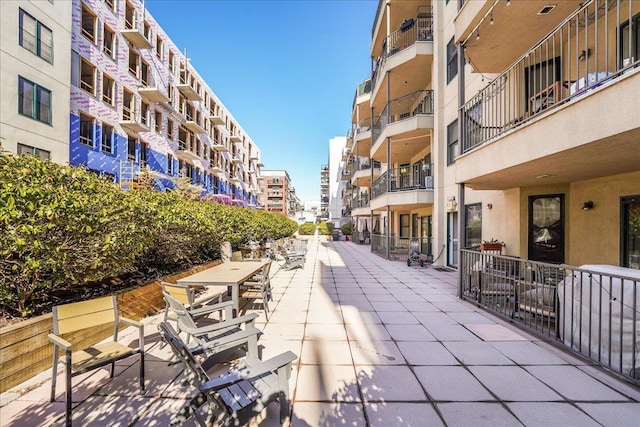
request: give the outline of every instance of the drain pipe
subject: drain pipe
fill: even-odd
[[[457,60],[458,64],[458,149],[459,153],[466,142],[463,123],[463,108],[465,101],[465,45],[461,43],[458,47],[458,56]],[[463,270],[462,265],[462,246],[464,241],[465,209],[465,184],[461,182],[458,186],[458,231],[457,265],[458,273],[458,297],[462,297],[464,279],[462,274]]]

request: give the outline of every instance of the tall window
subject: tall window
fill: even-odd
[[[94,146],[93,139],[94,141],[94,124],[95,120],[91,117],[80,112],[80,142],[85,145],[92,147]]]
[[[174,124],[173,120],[169,119],[167,121],[167,138],[171,140],[173,140],[174,136]]]
[[[158,134],[159,133],[161,132],[162,124],[162,115],[160,111],[156,110],[155,110],[154,114],[155,130]]]
[[[621,67],[626,67],[640,58],[640,29],[638,28],[640,25],[640,13],[630,20],[625,21],[620,27],[620,55]]]
[[[149,65],[143,60],[141,60],[140,72],[140,76],[141,82],[144,86],[149,86]]]
[[[50,151],[49,151],[34,147],[18,143],[17,146],[17,155],[25,155],[37,157],[41,159],[46,160],[50,159]]]
[[[458,121],[457,119],[447,126],[447,164],[452,164],[455,160],[459,153]]]
[[[167,174],[169,175],[173,175],[173,156],[170,154],[168,154],[167,161]]]
[[[51,112],[52,98],[51,91],[19,76],[19,106],[18,104],[19,113],[40,121],[46,123],[51,124]]]
[[[97,17],[87,6],[83,4],[82,7],[82,15],[81,20],[82,34],[90,41],[95,44],[97,40],[96,33],[96,27]]]
[[[103,74],[102,95],[102,100],[109,105],[114,106],[115,104],[115,82],[108,74]]]
[[[20,8],[19,13],[19,45],[45,60],[48,62],[53,62],[53,36],[52,31]]]
[[[148,144],[144,142],[141,142],[140,147],[140,162],[142,165],[146,164],[147,160],[147,158]]]
[[[149,118],[150,111],[150,107],[148,103],[142,101],[141,106],[141,123],[147,126],[151,125],[150,124],[150,116]]]
[[[482,227],[482,207],[481,203],[465,205],[465,234],[464,236],[466,248],[474,246],[480,245],[482,234],[481,235]]]
[[[410,234],[410,218],[409,214],[401,214],[399,220],[400,218],[400,224],[399,237],[402,238],[408,238],[410,237],[409,232]]]
[[[116,53],[115,44],[115,40],[116,40],[114,31],[105,24],[103,27],[103,52],[112,58],[115,58],[115,51]]]
[[[127,90],[128,89],[123,89],[123,109],[122,116],[123,120],[128,121],[135,120],[135,99],[133,93]]]
[[[454,39],[452,38],[447,45],[447,84],[458,74],[458,52],[454,42]]]
[[[622,243],[621,262],[620,266],[636,269],[640,269],[640,195],[622,197],[621,202],[621,214],[622,218],[621,230],[622,234],[621,239]]]
[[[158,36],[157,35],[156,42],[156,55],[158,59],[162,60],[163,56],[163,40]]]
[[[108,124],[104,123],[102,124],[101,147],[101,151],[109,154],[113,154],[113,140],[114,130],[113,126]]]
[[[96,67],[84,59],[81,60],[80,81],[80,87],[85,91],[95,97]]]
[[[104,2],[111,10],[115,11],[115,0],[104,0]]]
[[[168,57],[168,67],[170,72],[173,73],[174,73],[174,54],[170,49]]]
[[[136,137],[128,136],[127,147],[127,156],[128,160],[133,161],[137,160],[136,159],[136,149],[137,141]]]
[[[129,51],[129,72],[135,76],[138,77],[139,60],[139,56],[134,50],[130,48]]]

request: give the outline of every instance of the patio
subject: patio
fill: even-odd
[[[264,359],[290,349],[298,355],[291,381],[293,415],[290,424],[297,427],[350,425],[355,426],[477,426],[482,425],[571,426],[637,426],[640,415],[640,390],[603,372],[585,361],[548,344],[456,297],[457,273],[407,266],[405,262],[387,261],[371,253],[369,247],[346,242],[310,240],[305,266],[287,271],[274,265],[272,269],[274,298],[268,323],[259,309],[258,327],[264,332],[259,341]],[[135,358],[118,365],[115,379],[109,380],[107,368],[74,378],[74,424],[85,426],[167,426],[170,415],[182,407],[193,394],[191,387],[183,385],[182,367],[166,363],[171,358],[168,347],[160,348],[156,326],[163,317],[159,314],[145,319],[147,392],[139,396]],[[50,370],[1,395],[0,420],[1,426],[60,426],[64,424],[63,386],[59,386],[56,403],[49,403]],[[265,426],[278,425],[278,408],[272,404],[253,424]],[[121,341],[134,340],[135,331],[127,327]]]

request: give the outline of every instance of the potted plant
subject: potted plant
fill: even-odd
[[[501,251],[504,245],[505,247],[504,242],[500,242],[496,239],[491,238],[493,239],[487,240],[483,240],[481,244],[480,245],[480,249],[483,251]]]

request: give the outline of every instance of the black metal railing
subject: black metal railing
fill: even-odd
[[[358,208],[362,208],[369,207],[369,198],[367,193],[363,193],[351,199],[351,207],[355,209]]]
[[[464,299],[475,302],[490,311],[548,338],[558,342],[600,365],[640,385],[640,273],[634,270],[608,266],[586,266],[582,268],[538,262],[486,252],[462,249],[460,265],[461,285],[460,294]]]
[[[401,237],[393,235],[389,236],[378,234],[373,234],[371,242],[373,252],[383,257],[387,258],[387,247],[388,249],[389,259],[396,260],[405,261],[412,256],[418,256],[425,262],[430,262],[433,258],[431,238],[425,237]]]
[[[418,115],[434,115],[434,94],[433,90],[421,90],[394,99],[388,102],[383,109],[381,113],[375,120],[372,130],[372,143],[375,144],[383,129],[389,124],[414,117]]]
[[[374,180],[371,186],[371,194],[373,199],[389,192],[410,191],[421,189],[432,190],[434,187],[433,164],[426,164],[418,163],[413,165],[387,170],[381,176]]]
[[[558,106],[614,79],[630,69],[640,66],[636,44],[628,42],[631,27],[638,26],[633,18],[640,10],[640,4],[636,2],[620,2],[608,0],[591,0],[582,4],[580,8],[566,19],[554,30],[490,83],[462,107],[462,116],[461,155],[545,113]]]

